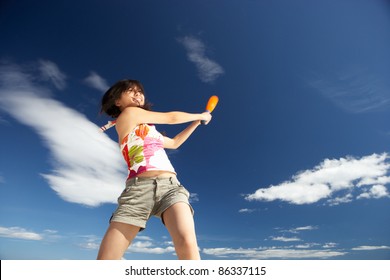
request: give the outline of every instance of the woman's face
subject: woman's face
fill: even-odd
[[[140,107],[144,105],[145,103],[145,97],[142,91],[139,87],[135,86],[134,86],[122,93],[121,97],[116,101],[116,106],[120,107],[121,112],[124,108],[131,107]]]

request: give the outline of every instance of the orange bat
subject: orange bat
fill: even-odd
[[[215,95],[210,97],[206,106],[206,111],[210,113],[213,111],[218,103],[219,99],[218,96]]]
[[[213,111],[218,103],[219,99],[218,96],[214,95],[210,97],[207,103],[206,107],[206,111],[210,113]],[[205,124],[205,121],[202,121],[202,124]]]

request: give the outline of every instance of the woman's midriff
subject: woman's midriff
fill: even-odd
[[[137,177],[148,178],[156,178],[154,177],[163,178],[168,178],[174,176],[176,176],[176,174],[171,172],[163,171],[146,171],[138,175],[137,176]]]

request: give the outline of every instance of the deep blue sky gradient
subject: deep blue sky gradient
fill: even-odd
[[[0,187],[0,259],[94,259],[115,203],[90,205],[63,199],[42,174],[53,174],[58,163],[48,140],[37,132],[37,124],[29,125],[16,117],[24,114],[23,107],[10,107],[9,95],[18,96],[18,84],[4,78],[8,72],[17,75],[28,74],[23,85],[30,90],[34,86],[34,101],[42,97],[60,102],[60,106],[79,112],[91,123],[101,126],[110,119],[99,114],[99,103],[104,90],[91,87],[84,81],[94,72],[107,86],[122,78],[133,78],[141,81],[156,111],[178,110],[201,113],[209,96],[217,94],[221,99],[208,126],[199,128],[179,150],[168,152],[183,184],[194,194],[195,219],[202,259],[390,259],[389,151],[390,121],[390,5],[384,0],[323,0],[167,1],[3,1],[0,5],[0,58],[1,62],[0,115],[1,140]],[[352,167],[358,179],[348,182],[336,191],[313,202],[299,203],[282,199],[280,193],[271,199],[245,199],[259,189],[268,190],[285,182],[293,182],[300,173],[312,171],[327,159],[339,163],[353,159],[360,163],[364,158],[385,155],[380,162],[385,172],[375,177],[377,181],[365,187],[358,186],[362,170]],[[153,218],[124,258],[131,259],[175,259],[169,235],[158,219]],[[189,39],[195,40],[205,49],[197,54],[206,65],[200,73],[196,63],[189,59],[190,50],[182,43]],[[381,185],[382,194],[375,197],[357,198],[375,185]],[[55,65],[59,76],[48,78],[41,69],[42,65]],[[172,137],[186,126],[159,126]],[[205,60],[224,70],[207,81],[203,77],[214,70]],[[70,142],[77,134],[64,129]],[[113,129],[106,134],[115,142],[117,138]],[[327,179],[332,182],[339,178],[337,173]],[[331,203],[334,198],[344,198],[343,202]],[[125,177],[117,179],[124,184]],[[85,128],[75,126],[74,131]]]

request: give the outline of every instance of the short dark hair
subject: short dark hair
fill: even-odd
[[[101,103],[101,113],[103,112],[112,117],[113,118],[117,118],[121,112],[119,108],[114,104],[122,95],[126,91],[136,86],[140,89],[145,96],[144,87],[138,80],[124,79],[117,82],[113,85],[107,90],[102,98]],[[145,103],[144,106],[141,106],[143,109],[150,110],[152,104],[145,99]]]

